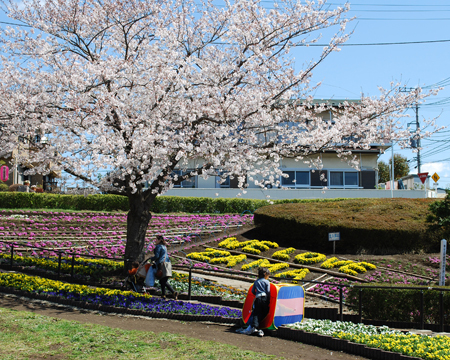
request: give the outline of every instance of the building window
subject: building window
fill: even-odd
[[[224,172],[219,170],[218,175],[216,178],[216,188],[230,188],[230,178],[231,177],[227,176],[224,182],[221,182],[222,178],[221,176]]]
[[[358,186],[358,173],[356,172],[345,172],[345,186]]]
[[[329,182],[331,187],[358,187],[359,182],[358,179],[358,172],[352,171],[354,172],[346,171],[330,171]]]
[[[183,181],[179,184],[174,185],[174,188],[195,188],[196,181],[196,177],[192,177],[188,179]],[[183,173],[183,171],[179,170],[174,170],[172,174],[172,175],[176,175],[181,176]]]
[[[289,177],[283,177],[281,178],[281,182],[282,186],[291,187],[300,187],[309,186],[310,184],[310,178],[309,171],[284,171],[283,173]]]

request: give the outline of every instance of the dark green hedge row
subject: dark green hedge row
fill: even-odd
[[[123,196],[113,195],[90,195],[86,196],[80,195],[65,195],[41,193],[9,192],[2,192],[0,195],[0,207],[8,209],[53,209],[76,210],[109,211],[113,211],[117,210],[126,211],[129,209],[128,198]]]
[[[425,286],[422,290],[366,288],[362,288],[362,315],[364,319],[409,322],[420,322],[421,294],[423,290],[424,301],[424,323],[439,324],[440,318],[440,308],[439,303],[440,291],[430,290]],[[444,324],[450,324],[450,291],[443,291],[444,315]],[[358,309],[359,303],[359,288],[350,288],[346,302]],[[370,284],[370,286],[385,286],[382,284]]]
[[[0,208],[15,209],[54,209],[77,210],[108,211],[129,211],[128,197],[117,195],[90,195],[86,196],[80,195],[71,195],[24,193],[15,192],[0,192]],[[253,212],[260,207],[266,206],[269,204],[266,200],[210,198],[178,197],[168,196],[159,196],[155,200],[152,206],[152,211],[156,213],[182,212],[191,213],[241,213],[245,211]],[[317,200],[278,200],[273,203],[311,202]]]
[[[55,209],[78,210],[107,211],[128,211],[130,207],[127,196],[113,195],[90,195],[86,196],[80,195],[38,194],[32,193],[6,192],[0,194],[0,207],[11,209],[25,208],[34,209]],[[247,210],[251,212],[262,206],[267,205],[267,202],[260,200],[226,199],[218,199],[202,198],[159,196],[155,200],[152,206],[152,211],[156,213],[182,212],[193,213],[241,213]]]

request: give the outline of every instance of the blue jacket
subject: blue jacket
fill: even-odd
[[[262,294],[260,293],[265,293],[267,297],[270,297],[270,282],[264,278],[260,278],[255,281],[253,286],[252,289],[252,293],[255,295]]]
[[[157,264],[159,264],[166,261],[170,261],[167,251],[167,250],[166,246],[161,244],[157,244],[154,249],[154,254],[156,255],[152,257],[151,260],[152,261],[153,261]]]

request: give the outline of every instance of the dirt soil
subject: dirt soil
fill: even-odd
[[[24,311],[30,311],[38,314],[71,321],[77,321],[81,323],[93,323],[110,327],[131,330],[140,329],[144,331],[151,331],[156,333],[167,332],[207,341],[213,341],[236,346],[241,349],[254,351],[276,356],[281,359],[298,359],[313,360],[332,359],[349,360],[366,359],[361,357],[341,352],[332,351],[309,345],[268,336],[261,338],[254,336],[242,335],[235,332],[236,328],[225,325],[199,322],[185,322],[162,319],[153,319],[145,317],[101,313],[97,311],[89,311],[42,301],[31,300],[26,298],[19,298],[15,296],[0,294],[0,307]]]

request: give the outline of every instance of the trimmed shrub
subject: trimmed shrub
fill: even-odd
[[[77,210],[108,211],[129,211],[129,205],[128,198],[122,195],[102,194],[90,195],[86,196],[80,195],[69,195],[44,193],[40,194],[34,193],[0,193],[0,207],[4,208],[13,209],[25,208],[32,209],[54,209]],[[265,200],[246,199],[204,198],[191,197],[157,196],[152,205],[151,211],[155,213],[174,213],[178,212],[193,213],[239,213],[248,212],[252,213],[256,210],[262,207],[266,207],[270,204]],[[290,199],[288,200],[278,200],[273,202],[277,204],[290,203],[297,203],[326,202],[330,199],[320,200],[312,200]]]
[[[2,208],[13,209],[19,208],[38,209],[54,209],[77,210],[108,211],[113,211],[118,210],[127,211],[129,207],[127,197],[118,195],[90,195],[86,196],[80,195],[67,195],[43,193],[8,192],[4,193],[0,193],[0,203]]]

